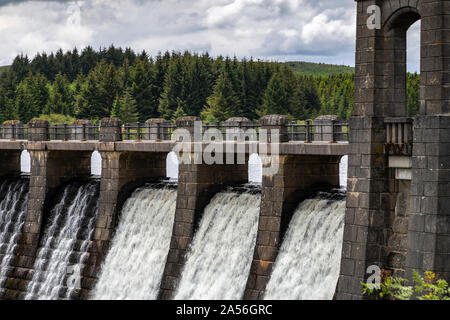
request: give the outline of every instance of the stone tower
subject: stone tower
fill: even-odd
[[[442,0],[357,0],[356,81],[354,113],[351,122],[347,207],[346,214],[341,269],[336,298],[341,299],[363,299],[361,281],[366,281],[371,274],[367,274],[369,266],[376,266],[410,278],[413,270],[422,272],[426,270],[435,271],[443,278],[450,280],[450,30],[450,1]],[[421,19],[421,74],[420,115],[411,120],[406,118],[406,33],[410,26]]]

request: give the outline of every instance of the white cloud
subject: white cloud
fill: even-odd
[[[41,51],[55,51],[59,48],[67,49],[91,45],[95,48],[112,44],[120,46],[130,46],[137,51],[145,49],[152,54],[167,50],[184,50],[207,51],[214,55],[223,55],[252,56],[256,58],[287,60],[308,60],[333,63],[354,64],[355,26],[355,3],[350,0],[155,0],[99,0],[81,1],[81,24],[77,26],[66,24],[72,13],[67,10],[71,2],[62,0],[58,1],[0,1],[0,65],[9,64],[16,55],[22,52],[32,56]]]

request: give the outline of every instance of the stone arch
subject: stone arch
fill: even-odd
[[[408,6],[409,7],[403,7],[397,10],[387,17],[383,25],[385,30],[389,31],[393,29],[402,29],[407,30],[417,21],[421,19],[421,16],[417,8]]]

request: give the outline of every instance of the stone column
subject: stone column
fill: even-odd
[[[226,141],[232,141],[243,142],[247,140],[256,142],[257,138],[256,134],[251,134],[253,133],[246,131],[250,129],[251,121],[244,117],[235,117],[229,119],[225,121],[226,131]]]
[[[340,275],[336,297],[338,299],[363,299],[361,282],[365,282],[370,275],[366,273],[369,266],[376,266],[382,269],[388,268],[389,239],[393,233],[391,214],[391,208],[397,197],[391,186],[395,183],[394,178],[388,167],[388,156],[384,154],[384,146],[386,142],[386,126],[384,122],[386,117],[406,117],[406,32],[411,25],[420,18],[416,1],[411,2],[403,8],[403,1],[360,0],[357,4],[355,92],[355,100],[353,114],[350,120],[349,137],[350,143],[346,213]],[[372,14],[368,13],[369,5],[381,7],[381,28],[368,28],[368,19]]]
[[[81,298],[88,298],[91,290],[93,289],[100,272],[101,266],[109,249],[112,236],[118,221],[121,208],[124,202],[136,188],[152,180],[158,180],[166,177],[166,163],[167,153],[161,152],[154,152],[150,153],[142,152],[119,152],[115,151],[114,142],[109,142],[100,145],[99,149],[102,159],[102,170],[100,190],[98,218],[93,238],[93,242],[89,249],[90,257],[83,272],[83,278]]]
[[[248,181],[248,165],[208,165],[204,164],[196,165],[180,164],[179,169],[179,173],[177,203],[174,226],[172,236],[171,245],[161,285],[160,299],[166,300],[172,298],[178,286],[181,276],[181,272],[185,263],[187,250],[194,237],[194,232],[198,226],[205,208],[215,194],[230,185],[239,185]]]
[[[177,129],[184,129],[188,131],[190,133],[191,137],[191,141],[194,141],[194,138],[195,122],[200,122],[201,120],[200,118],[193,116],[185,116],[187,117],[182,117],[178,119],[177,118],[176,125]]]
[[[282,240],[297,206],[307,197],[312,195],[317,191],[321,190],[325,191],[339,187],[339,170],[340,156],[304,156],[282,155],[278,157],[262,156],[263,166],[262,199],[256,246],[250,275],[247,284],[244,299],[249,300],[263,299],[265,288],[270,278],[273,265],[277,257]],[[279,164],[279,170],[275,173],[268,170],[276,160]]]
[[[205,208],[215,194],[230,185],[237,185],[248,182],[248,160],[242,165],[234,164],[214,165],[200,164],[194,164],[193,159],[199,156],[193,153],[190,157],[192,163],[180,163],[179,168],[177,203],[174,226],[172,236],[171,244],[161,285],[161,289],[159,298],[164,300],[172,298],[179,284],[182,269],[185,263],[187,250],[194,236],[194,232],[198,226]],[[195,122],[200,120],[195,117],[185,117],[177,120],[177,126],[181,127],[189,131],[193,135]],[[226,154],[222,153],[223,161],[226,164]]]
[[[342,127],[335,124],[343,122],[342,119],[335,115],[325,115],[317,117],[314,121],[315,129],[313,141],[317,141],[334,142],[340,139],[336,133],[342,132]]]
[[[72,124],[70,132],[70,139],[73,140],[86,141],[95,140],[95,131],[93,127],[92,129],[93,124],[91,121],[87,120],[77,120],[72,123]]]
[[[158,119],[150,119],[146,121],[146,126],[145,124],[146,131],[145,136],[145,140],[159,141],[170,140],[168,131],[168,127],[170,123],[166,120],[161,118],[156,118]]]
[[[3,131],[3,135],[0,139],[17,140],[23,140],[24,138],[24,126],[22,122],[17,120],[9,120],[5,122],[4,122],[2,127]]]
[[[111,118],[105,118],[100,121],[100,134],[99,141],[102,142],[112,142],[121,141],[123,140],[122,129],[122,121],[119,119],[115,118],[109,119]]]
[[[413,157],[413,168],[411,192],[411,209],[409,216],[408,251],[406,261],[406,269],[407,277],[411,278],[413,269],[419,272],[431,271],[435,272],[443,279],[450,281],[450,113],[445,115],[421,116],[415,118]]]
[[[31,141],[50,141],[49,128],[50,125],[48,121],[39,119],[34,119],[36,120],[31,120],[28,124],[28,140]]]
[[[449,92],[450,80],[448,76],[449,66],[448,62],[450,58],[450,41],[448,37],[448,26],[450,22],[450,6],[448,1],[444,0],[420,0],[421,29],[421,93],[420,114],[424,115],[443,114],[450,113],[450,96]]]
[[[288,120],[286,116],[280,115],[269,115],[261,118],[260,123],[261,129],[266,130],[267,132],[267,142],[271,142],[272,137],[279,140],[277,142],[289,142],[288,133],[288,127],[287,129]]]

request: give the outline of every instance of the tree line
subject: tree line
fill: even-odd
[[[18,55],[11,66],[0,74],[0,121],[18,119],[25,123],[36,117],[50,118],[60,122],[66,122],[76,118],[96,121],[105,117],[118,117],[129,123],[161,117],[171,121],[185,115],[199,116],[206,121],[222,121],[232,117],[245,117],[255,120],[266,114],[284,114],[293,119],[303,120],[323,114],[337,114],[347,119],[352,111],[354,91],[354,74],[346,73],[324,76],[298,75],[286,64],[250,59],[239,60],[235,57],[212,57],[207,53],[201,54],[186,52],[165,52],[153,57],[144,52],[137,53],[128,48],[124,49],[111,46],[97,51],[89,46],[80,52],[76,49],[65,52],[61,50],[51,54],[39,53],[32,60],[24,55]],[[418,100],[418,76],[410,75],[412,81],[408,81],[408,95]],[[416,105],[412,102],[410,107],[415,110]]]

